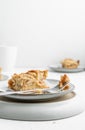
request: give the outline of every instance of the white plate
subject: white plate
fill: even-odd
[[[3,96],[5,97],[17,100],[28,101],[34,102],[39,101],[44,101],[49,100],[63,96],[71,92],[72,92],[75,87],[73,84],[70,84],[70,88],[67,90],[58,91],[57,93],[51,93],[37,94],[15,94],[7,95]],[[51,79],[47,79],[46,81],[50,88],[51,87],[55,87],[55,85],[57,85],[59,81],[57,80]],[[6,90],[7,90],[7,86],[4,85],[3,89],[4,88]],[[57,88],[58,90],[60,89],[58,88]]]
[[[0,79],[0,81],[4,81],[8,79],[9,77],[6,75],[2,74],[2,79]]]
[[[63,68],[59,65],[50,65],[49,68],[54,71],[58,72],[69,73],[73,73],[85,71],[85,67],[81,66],[77,67],[79,68],[73,69],[67,69]]]

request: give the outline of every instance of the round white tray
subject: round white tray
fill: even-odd
[[[63,97],[55,99],[55,100],[43,102],[32,103],[16,101],[1,97],[0,98],[0,118],[9,119],[20,120],[37,121],[53,120],[57,119],[61,119],[73,116],[78,114],[84,111],[85,107],[83,101],[80,97],[81,96],[79,96],[73,92]]]

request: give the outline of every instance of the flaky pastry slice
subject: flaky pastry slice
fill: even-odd
[[[61,62],[63,68],[72,69],[78,68],[78,67],[80,63],[80,61],[78,59],[77,61],[73,59],[67,58],[62,61]]]
[[[25,73],[15,74],[14,74],[11,79],[9,79],[8,83],[8,87],[16,91],[29,90],[35,89],[39,89],[48,88],[48,87],[45,82],[45,78],[46,79],[48,75],[48,71],[46,70],[31,70]]]

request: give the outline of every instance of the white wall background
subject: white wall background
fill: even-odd
[[[85,11],[85,0],[34,0],[0,0],[0,46],[1,44],[12,45],[18,45],[19,48],[18,51],[16,66],[21,66],[44,67],[49,65],[50,64],[54,64],[61,60],[62,59],[68,57],[79,59],[81,60],[81,63],[85,63]]]

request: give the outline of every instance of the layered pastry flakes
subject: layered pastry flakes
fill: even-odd
[[[70,82],[70,81],[69,77],[65,74],[64,75],[60,77],[59,84],[58,86],[60,87],[58,88],[62,88],[65,83]],[[71,86],[67,85],[66,85],[64,89],[65,90],[69,88]]]
[[[11,79],[9,79],[8,83],[8,87],[16,91],[30,90],[35,89],[39,89],[48,88],[48,87],[45,82],[45,78],[46,79],[48,75],[48,71],[46,70],[43,71],[39,70],[31,70],[25,73],[15,74],[14,74]]]
[[[61,63],[63,68],[70,69],[74,69],[78,67],[80,62],[79,60],[76,61],[72,59],[67,58],[69,59],[64,59]]]

